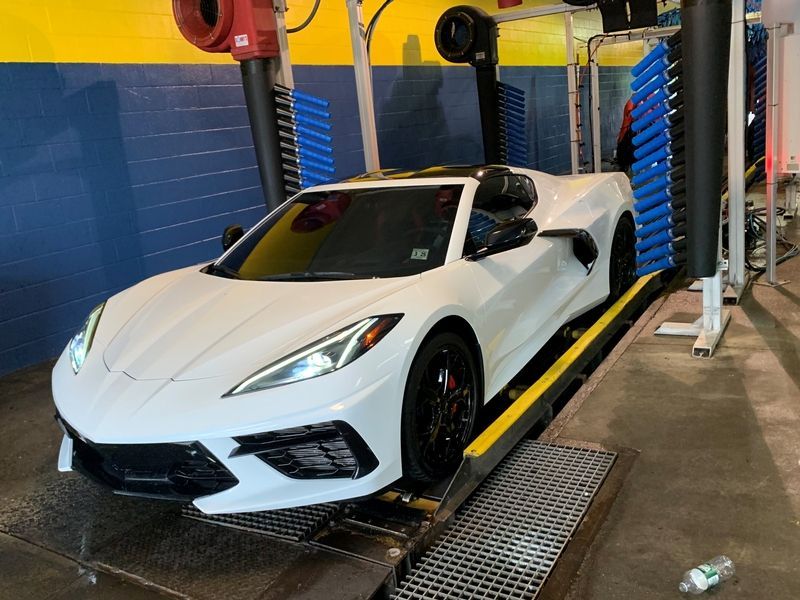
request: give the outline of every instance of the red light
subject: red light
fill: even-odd
[[[275,57],[279,54],[276,19],[271,0],[172,0],[174,17],[180,31],[189,42],[208,52],[231,52],[233,58],[240,60]]]
[[[508,8],[521,5],[523,0],[498,0],[498,8],[502,9],[504,8]]]

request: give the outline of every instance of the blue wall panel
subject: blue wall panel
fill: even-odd
[[[0,72],[0,180],[0,374],[57,355],[92,306],[117,291],[155,273],[207,260],[219,252],[219,234],[226,224],[239,221],[248,227],[265,214],[237,67],[154,65],[2,64]]]
[[[219,236],[224,226],[235,221],[249,227],[265,214],[237,66],[172,65],[20,64],[0,63],[0,375],[57,355],[92,307],[114,293],[156,273],[212,259],[220,251]],[[374,68],[375,107],[383,166],[418,169],[433,164],[480,163],[483,157],[473,69],[419,65]],[[531,166],[559,174],[569,169],[565,71],[561,67],[501,68],[501,79],[527,91],[529,104],[528,125]],[[330,99],[338,178],[364,171],[353,71],[350,67],[296,66],[294,75],[299,89]],[[610,101],[620,96],[618,76],[602,87]]]

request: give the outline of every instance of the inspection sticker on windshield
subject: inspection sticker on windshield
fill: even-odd
[[[411,258],[413,260],[428,260],[429,249],[414,248],[412,251]]]

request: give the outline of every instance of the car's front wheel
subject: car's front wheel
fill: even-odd
[[[636,281],[636,270],[635,227],[633,221],[628,214],[624,214],[620,219],[616,227],[612,240],[609,268],[609,282],[610,292],[608,300],[612,302],[620,298],[625,291]]]
[[[475,425],[480,399],[475,361],[468,347],[461,337],[452,333],[442,333],[434,336],[421,347],[413,363],[407,380],[404,397],[401,431],[403,469],[405,477],[420,482],[431,482],[440,479],[454,470],[460,463],[464,449],[471,439]]]

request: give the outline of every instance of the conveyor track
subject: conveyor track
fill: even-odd
[[[453,524],[402,582],[393,598],[397,600],[442,600],[472,598],[498,599],[535,598],[562,551],[578,526],[616,458],[613,452],[544,443],[525,439],[518,444],[456,514]]]
[[[339,511],[339,506],[334,504],[319,504],[289,509],[249,513],[233,514],[207,515],[190,505],[181,508],[182,516],[205,522],[273,536],[297,542],[307,541],[315,532],[328,523],[333,516]]]

